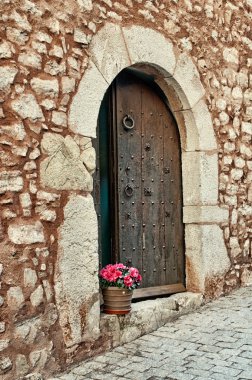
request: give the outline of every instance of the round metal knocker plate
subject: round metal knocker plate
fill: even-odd
[[[124,191],[126,195],[126,196],[131,197],[133,194],[133,189],[130,185],[126,185],[125,189],[124,190]]]
[[[128,115],[124,116],[124,117],[122,121],[122,124],[125,130],[131,130],[135,127],[135,123],[133,118],[129,115]]]

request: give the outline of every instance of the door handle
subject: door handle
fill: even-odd
[[[131,197],[133,194],[133,187],[131,185],[127,184],[124,190],[124,191],[126,195],[126,196]]]
[[[129,115],[125,115],[122,121],[122,124],[125,130],[132,130],[134,128],[135,124],[135,122],[133,118]]]

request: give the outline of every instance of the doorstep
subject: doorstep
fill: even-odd
[[[184,293],[180,293],[164,298],[159,298],[152,300],[141,301],[136,303],[132,303],[132,308],[130,313],[126,315],[112,315],[101,313],[101,318],[100,322],[101,334],[109,336],[111,340],[111,348],[130,342],[145,334],[152,332],[167,323],[173,321],[183,315],[191,312],[203,305],[203,295],[199,293],[185,292]]]

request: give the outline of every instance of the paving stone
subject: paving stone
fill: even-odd
[[[232,377],[234,377],[241,373],[241,371],[240,370],[228,367],[227,367],[216,365],[216,367],[215,365],[213,369],[212,367],[212,371],[215,372],[226,375]]]
[[[188,367],[186,370],[188,374],[189,374],[200,377],[201,378],[207,378],[209,375],[209,371],[201,369],[192,368]]]
[[[130,372],[130,369],[126,367],[121,367],[116,369],[112,372],[112,373],[116,375],[121,376],[125,375]]]
[[[59,380],[117,380],[121,379],[156,380],[252,380],[251,360],[252,356],[252,323],[250,323],[252,317],[251,286],[244,289],[240,289],[231,295],[209,303],[193,314],[183,316],[179,319],[162,327],[153,333],[143,336],[135,341],[116,348],[112,351],[80,364],[67,373],[59,375]]]
[[[237,365],[241,365],[243,367],[250,366],[251,368],[251,359],[240,356],[235,356],[237,357],[230,357],[229,360],[231,363],[232,361],[232,365],[237,364]]]
[[[239,380],[242,379],[240,380],[244,379],[248,379],[251,380],[252,376],[252,372],[251,370],[249,371],[242,371],[239,376]]]
[[[199,350],[206,352],[219,353],[217,352],[221,351],[221,348],[216,346],[210,345],[204,345],[200,347]]]
[[[252,352],[250,351],[245,351],[241,353],[241,356],[245,358],[249,358],[252,359]]]
[[[195,376],[188,373],[182,372],[175,372],[175,373],[171,375],[177,380],[191,380],[195,379]]]
[[[83,366],[84,367],[80,366],[76,368],[73,368],[72,373],[78,375],[78,376],[82,375],[86,375],[91,372],[91,369],[90,368],[86,368]]]
[[[234,380],[239,378],[236,377],[231,377],[230,375],[226,375],[218,373],[211,373],[211,379],[216,380]]]
[[[78,376],[72,373],[67,373],[60,377],[60,380],[78,380],[77,377]]]
[[[134,371],[129,372],[126,376],[125,374],[125,379],[140,380],[146,380],[146,373],[142,373],[138,372],[138,370]]]
[[[194,368],[206,370],[209,370],[213,368],[214,364],[215,363],[211,362],[205,358],[201,358],[203,357],[199,358],[198,358],[196,362],[190,362],[189,366]]]

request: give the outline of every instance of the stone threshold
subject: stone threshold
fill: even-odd
[[[203,295],[199,293],[183,292],[184,293],[179,293],[163,298],[157,298],[153,300],[149,300],[132,303],[132,308],[129,314],[120,316],[101,313],[100,325],[101,335],[109,338],[110,343],[102,352],[130,342],[138,338],[143,335],[150,333],[167,323],[176,320],[181,316],[187,314],[196,310],[205,303],[203,299]],[[69,372],[80,364],[73,364],[65,370],[68,371],[57,375],[55,377],[51,377],[47,380],[60,380],[60,376],[64,375],[68,376]],[[89,358],[83,361],[88,361],[92,358]],[[39,380],[43,380],[43,378],[39,378]]]
[[[101,313],[101,318],[100,323],[101,333],[109,336],[111,340],[111,348],[113,348],[132,341],[143,335],[147,334],[156,330],[160,327],[167,323],[175,320],[181,316],[194,311],[204,304],[203,295],[199,293],[185,292],[176,294],[163,298],[159,298],[152,300],[148,300],[132,303],[132,309],[129,314],[120,316]]]

